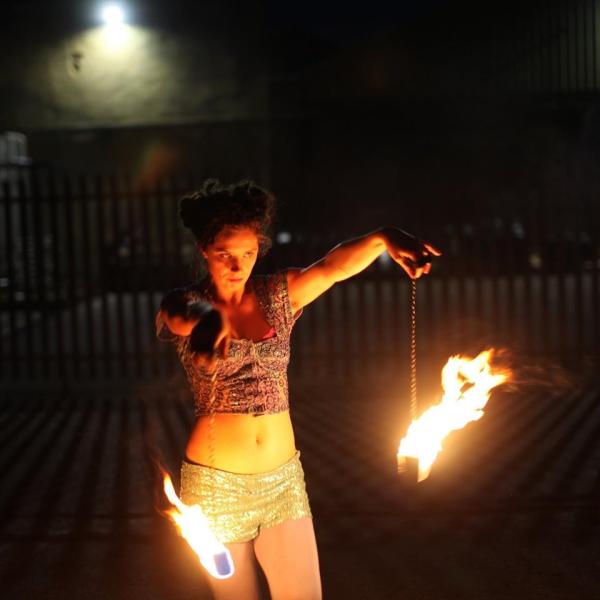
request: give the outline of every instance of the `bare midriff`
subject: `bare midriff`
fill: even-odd
[[[289,410],[280,413],[262,415],[242,414],[214,414],[213,457],[211,457],[210,417],[206,415],[198,418],[192,430],[186,449],[186,458],[195,463],[237,473],[256,473],[265,472],[275,469],[288,461],[296,452],[294,435]]]

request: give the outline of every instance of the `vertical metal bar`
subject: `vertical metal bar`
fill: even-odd
[[[501,236],[502,228],[498,232],[496,225],[499,218],[496,203],[494,203],[492,216],[490,242],[490,259],[489,263],[491,278],[491,292],[490,303],[491,323],[494,330],[494,339],[497,339],[498,334],[503,330],[503,323],[501,319],[500,304],[500,280],[502,268],[499,259],[499,248],[501,248]]]
[[[475,288],[474,295],[475,308],[474,312],[476,323],[474,333],[479,343],[484,333],[485,304],[484,289],[484,280],[487,275],[487,270],[484,266],[486,253],[485,244],[485,235],[483,230],[484,216],[481,209],[481,202],[476,200],[475,205],[478,207],[475,213],[477,221],[474,227],[474,239],[475,243],[472,249],[473,261],[476,261],[473,270],[474,284]]]
[[[535,29],[536,33],[536,42],[538,49],[538,64],[537,68],[538,86],[537,91],[538,93],[543,92],[544,80],[544,66],[545,68],[544,60],[545,56],[544,49],[544,21],[543,2],[536,2],[536,15],[535,19],[536,27]]]
[[[91,200],[96,203],[95,217],[98,234],[98,241],[96,249],[98,258],[100,287],[96,290],[100,297],[100,319],[101,329],[99,354],[104,366],[104,375],[112,378],[112,358],[110,350],[110,328],[108,304],[107,296],[109,292],[107,276],[108,276],[107,268],[109,269],[107,258],[108,247],[106,241],[107,215],[106,196],[104,192],[103,178],[98,174],[92,179]]]
[[[548,192],[542,189],[542,194],[539,199],[538,217],[540,225],[540,231],[543,251],[542,256],[542,267],[540,293],[541,311],[541,347],[544,353],[549,353],[551,341],[550,313],[549,308],[549,281],[551,274],[551,264],[554,249],[552,247],[549,233],[548,220],[548,203],[547,198],[543,195]]]
[[[149,210],[150,204],[150,196],[145,189],[140,191],[139,195],[140,205],[140,220],[141,224],[140,231],[143,241],[143,246],[145,267],[148,273],[153,272],[162,273],[160,262],[155,262],[155,257],[152,251],[152,243],[155,220],[151,219]],[[157,281],[150,279],[144,289],[146,301],[146,314],[150,315],[150,322],[144,322],[144,327],[152,328],[153,324],[152,320],[155,310],[153,299]],[[155,376],[159,376],[159,367],[157,349],[157,343],[150,343],[150,351],[151,373]],[[153,268],[156,263],[157,268]]]
[[[10,311],[12,282],[9,275],[7,263],[5,268],[4,261],[9,260],[8,253],[8,231],[11,225],[6,219],[6,207],[9,201],[5,193],[6,185],[0,184],[0,203],[1,207],[0,222],[2,228],[0,231],[0,240],[4,240],[4,259],[0,253],[0,276],[5,277],[5,285],[0,286],[0,379],[4,379],[4,369],[7,364],[8,351],[5,351],[5,340],[9,337],[5,334],[4,327],[4,317],[5,311],[9,318],[9,331],[12,335],[12,326],[10,321],[11,315]],[[6,293],[2,290],[6,287]]]
[[[455,264],[455,269],[457,288],[457,305],[460,312],[457,319],[462,323],[461,342],[468,343],[470,335],[470,323],[468,322],[469,314],[467,308],[466,291],[467,265],[466,261],[468,261],[470,256],[470,248],[467,247],[467,241],[464,228],[464,216],[461,214],[458,218],[461,228],[458,233],[457,238],[459,241],[459,245],[457,249],[458,259]]]
[[[517,302],[516,285],[515,287],[516,268],[514,256],[514,246],[516,242],[513,230],[513,225],[514,215],[505,208],[503,216],[504,230],[504,269],[506,280],[506,330],[510,340],[515,340],[515,335],[518,330],[516,321],[517,317],[517,312],[516,308]]]
[[[599,212],[595,204],[588,197],[588,204],[592,218],[588,221],[592,224],[591,236],[592,254],[591,289],[592,289],[592,321],[591,325],[592,329],[593,345],[593,349],[597,359],[600,355],[600,292],[599,288],[600,280],[599,274],[600,268],[600,241]]]
[[[577,212],[575,226],[575,233],[574,237],[575,249],[574,255],[576,264],[573,265],[574,275],[574,296],[574,343],[577,350],[577,354],[578,364],[581,364],[585,351],[585,346],[583,330],[583,313],[584,309],[583,294],[583,276],[582,265],[584,258],[582,250],[583,240],[583,229],[584,225],[583,216],[583,206],[579,198],[577,198]]]
[[[93,262],[91,233],[89,223],[89,207],[90,197],[87,188],[87,179],[83,176],[79,176],[78,181],[76,200],[80,205],[81,247],[81,252],[83,275],[84,299],[85,324],[86,328],[88,352],[87,351],[88,369],[89,374],[92,378],[96,378],[97,372],[97,365],[96,340],[94,324],[94,310],[93,306],[94,292],[92,285],[92,280]]]
[[[552,48],[552,27],[551,8],[548,2],[543,3],[545,10],[545,16],[544,23],[546,28],[546,34],[543,39],[543,46],[545,49],[545,71],[547,78],[546,92],[552,92],[553,90]]]
[[[15,243],[14,234],[15,232],[13,214],[13,207],[16,211],[16,205],[19,199],[14,197],[9,182],[3,183],[3,192],[2,196],[4,207],[5,237],[6,243],[5,249],[6,253],[8,285],[7,290],[7,300],[9,315],[9,347],[12,378],[19,379],[21,368],[19,357],[17,339],[17,320],[16,305],[17,283],[15,268]]]
[[[574,84],[574,90],[578,92],[582,92],[584,88],[581,84],[581,78],[582,72],[581,68],[583,64],[581,53],[581,43],[583,39],[583,33],[579,25],[579,17],[582,2],[579,0],[571,9],[571,30],[572,32],[571,41],[573,49],[573,55],[574,59],[573,64],[574,72],[573,76]]]
[[[572,41],[571,34],[571,17],[568,4],[561,3],[561,5],[563,16],[563,24],[561,30],[565,32],[564,54],[565,74],[565,80],[566,84],[563,90],[567,93],[573,91],[573,79],[572,50],[571,45]]]
[[[533,279],[535,274],[532,268],[530,257],[535,248],[539,253],[539,241],[537,238],[537,228],[534,229],[534,222],[532,213],[533,207],[529,198],[526,198],[524,209],[524,226],[525,262],[522,266],[524,270],[524,309],[523,313],[526,324],[526,333],[525,350],[528,355],[533,355],[534,351],[536,323],[536,312],[533,303]]]
[[[592,32],[592,74],[593,72],[592,81],[592,86],[594,91],[597,91],[598,87],[598,63],[597,59],[598,49],[597,44],[596,33],[598,26],[598,17],[596,8],[598,4],[598,0],[592,0],[592,17],[589,23],[593,23]]]
[[[78,320],[76,280],[76,271],[75,228],[74,229],[76,205],[73,200],[73,187],[69,178],[65,175],[64,180],[65,233],[67,264],[67,276],[68,282],[67,291],[68,305],[70,310],[71,340],[71,349],[73,360],[73,373],[75,378],[79,377],[81,370],[81,355],[78,332],[79,325]]]
[[[580,92],[585,91],[585,32],[583,17],[585,9],[585,4],[586,0],[580,0],[573,9],[574,13],[573,17],[574,21],[574,40],[576,60],[575,62],[577,70],[577,91]]]
[[[562,5],[559,1],[556,5],[556,17],[555,30],[557,49],[557,71],[556,92],[560,93],[564,91],[563,86],[563,67],[564,69],[563,59],[564,53],[562,35]]]
[[[533,7],[530,13],[530,20],[528,30],[528,55],[530,56],[529,75],[529,92],[532,94],[537,92],[538,51],[537,36],[536,38],[538,22],[537,2],[533,2]]]
[[[56,175],[52,174],[48,181],[48,196],[50,216],[50,227],[52,243],[52,254],[54,289],[55,315],[54,322],[54,333],[56,340],[56,356],[58,376],[64,387],[67,385],[67,374],[65,348],[64,329],[63,294],[64,278],[63,270],[61,266],[61,248],[65,235],[61,235],[58,216],[59,210],[59,197],[57,188]]]
[[[155,201],[156,211],[158,222],[158,242],[161,261],[163,265],[173,266],[175,256],[169,256],[167,249],[167,239],[166,226],[167,220],[172,223],[172,218],[166,216],[168,215],[166,197],[162,192],[162,186],[158,186],[153,190],[152,190]],[[179,250],[176,255],[179,259]]]
[[[182,238],[182,230],[179,219],[178,212],[178,198],[175,192],[174,180],[170,178],[164,182],[166,184],[159,187],[158,192],[162,197],[162,204],[168,209],[169,221],[172,225],[173,241],[175,249],[174,257],[177,257],[177,263],[180,264],[182,260],[182,251],[183,247]],[[189,183],[195,188],[193,181]]]
[[[132,329],[131,336],[126,336],[133,340],[133,353],[132,358],[136,375],[141,378],[143,363],[140,324],[140,315],[143,311],[140,305],[140,286],[141,282],[139,277],[140,267],[137,248],[137,237],[139,229],[139,222],[136,217],[135,205],[136,197],[134,194],[128,177],[124,177],[123,184],[124,193],[123,197],[126,203],[126,207],[128,234],[130,241],[129,268],[130,275],[128,279],[128,290],[130,313]]]
[[[588,17],[588,10],[589,0],[583,0],[581,12],[581,26],[583,42],[582,47],[582,66],[583,72],[582,83],[583,91],[587,92],[590,91],[589,80],[589,63],[588,59],[589,45],[589,31],[587,19]]]
[[[123,267],[121,259],[121,247],[124,241],[122,238],[122,232],[120,226],[120,214],[118,182],[115,175],[111,175],[108,180],[109,182],[109,195],[110,215],[113,244],[114,277],[113,281],[116,300],[116,318],[117,324],[116,331],[117,333],[115,342],[116,346],[116,357],[120,365],[120,375],[125,377],[128,371],[126,348],[124,341],[127,334],[125,323],[123,293],[122,275]]]
[[[552,21],[553,25],[552,38],[555,44],[554,53],[554,64],[555,78],[553,91],[559,94],[562,90],[562,54],[561,31],[561,21],[560,4],[556,3],[554,5],[550,4],[550,10],[552,14]]]
[[[19,178],[17,189],[18,206],[20,218],[20,238],[22,253],[23,283],[23,301],[24,319],[26,327],[25,332],[25,363],[26,367],[25,371],[30,379],[35,379],[37,370],[34,353],[34,347],[32,314],[33,308],[32,297],[31,274],[30,270],[31,262],[30,244],[31,240],[30,225],[30,209],[29,205],[31,201],[27,194],[23,179]]]
[[[545,90],[541,91],[551,92],[553,83],[552,64],[552,48],[551,43],[552,37],[551,24],[550,5],[546,2],[542,2],[542,6],[544,7],[544,16],[543,21],[544,25],[545,35],[542,35],[543,65],[543,71],[546,81]]]
[[[557,232],[557,248],[559,251],[557,259],[557,283],[558,289],[557,306],[558,328],[557,332],[558,352],[558,356],[564,360],[568,359],[570,354],[568,346],[569,318],[569,314],[567,310],[566,295],[566,280],[569,266],[567,258],[570,254],[567,236],[564,230],[559,224]]]
[[[49,379],[50,373],[50,364],[51,356],[49,350],[48,328],[49,324],[48,319],[48,297],[46,288],[47,280],[45,269],[45,260],[43,240],[45,236],[42,226],[42,216],[44,200],[41,189],[40,170],[31,170],[31,194],[30,198],[31,204],[33,232],[32,246],[34,255],[35,281],[36,285],[35,302],[41,318],[39,324],[36,328],[39,332],[41,344],[39,349],[40,355],[41,370],[44,377]]]
[[[162,185],[156,185],[149,192],[152,196],[154,200],[155,212],[157,220],[159,257],[162,265],[168,267],[168,272],[172,272],[174,269],[179,270],[181,267],[181,259],[179,246],[177,246],[176,253],[168,252],[167,239],[167,223],[172,224],[173,220],[171,206],[167,206],[167,197],[163,190]],[[167,373],[173,372],[176,366],[176,358],[171,351],[167,356]],[[186,180],[191,190],[191,176],[187,175]],[[174,226],[169,225],[171,230]]]

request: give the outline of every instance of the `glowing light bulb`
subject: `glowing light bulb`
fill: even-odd
[[[115,4],[111,4],[104,7],[102,11],[102,18],[107,26],[112,27],[121,25],[124,21],[124,14],[123,9],[119,6]]]

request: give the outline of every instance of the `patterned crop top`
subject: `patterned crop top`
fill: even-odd
[[[293,314],[288,294],[287,273],[283,271],[271,275],[251,277],[248,283],[255,294],[267,322],[272,328],[267,337],[257,341],[232,338],[227,358],[218,360],[217,365],[215,395],[212,407],[213,413],[270,414],[285,411],[289,409],[287,371],[290,352],[290,336],[294,323],[303,310]],[[156,335],[160,340],[173,342],[185,371],[193,392],[196,416],[210,414],[211,374],[202,366],[194,366],[189,348],[190,336],[178,336],[171,331],[163,320],[159,310],[156,320]],[[185,301],[206,299],[198,284],[175,289],[184,294]]]

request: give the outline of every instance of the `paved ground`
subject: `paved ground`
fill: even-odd
[[[316,385],[292,381],[292,411],[315,518],[325,598],[331,600],[600,599],[600,384],[553,396],[530,389],[494,395],[482,420],[451,437],[430,478],[417,487],[403,484],[395,473],[395,450],[406,418],[406,406],[399,401],[397,390]],[[185,386],[177,378],[168,385],[149,385],[115,389],[94,387],[71,391],[3,392],[0,407],[0,573],[3,598],[46,599],[196,599],[209,598],[204,579],[186,546],[154,508],[157,480],[152,458],[158,458],[175,474],[192,418]]]

